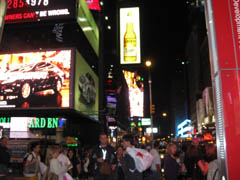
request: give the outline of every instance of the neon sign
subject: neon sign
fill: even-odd
[[[50,129],[51,128],[55,128],[62,127],[63,125],[63,124],[62,120],[59,120],[59,118],[49,118],[51,117],[47,118],[42,117],[40,118],[36,118],[32,119],[30,123],[29,128],[46,128]]]
[[[44,20],[68,18],[75,18],[76,4],[75,0],[56,0],[58,1],[50,0],[8,0],[6,17],[5,18],[6,23],[30,22]]]
[[[10,123],[10,117],[0,117],[0,123]]]

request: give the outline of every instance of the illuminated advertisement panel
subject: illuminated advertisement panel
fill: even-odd
[[[133,7],[129,8],[120,8],[120,60],[121,64],[137,64],[141,63],[140,42],[140,30],[139,11],[139,7]]]
[[[78,6],[78,13],[77,22],[80,26],[83,32],[94,50],[98,57],[99,53],[99,30],[94,18],[90,10],[89,9],[87,4],[85,0],[80,0]]]
[[[72,50],[55,50],[51,51],[31,52],[11,54],[6,54],[0,55],[0,108],[65,108],[70,107],[70,77],[71,73],[70,71],[72,55]]]
[[[5,19],[6,23],[12,23],[31,22],[43,20],[53,20],[58,19],[75,18],[76,12],[76,0],[24,0],[8,0],[7,9],[7,13]]]
[[[1,39],[4,25],[4,17],[5,19],[6,10],[7,0],[0,0],[0,41],[1,43]]]
[[[5,128],[9,128],[10,130],[10,138],[39,138],[39,136],[35,136],[33,132],[29,131],[31,130],[46,129],[50,129],[63,128],[66,122],[66,120],[65,118],[53,117],[0,117],[0,126],[2,126],[5,130]]]
[[[180,137],[184,138],[188,137],[192,137],[192,131],[191,120],[186,119],[177,126],[177,136]]]
[[[99,94],[98,90],[99,84],[98,77],[81,55],[77,50],[76,52],[75,73],[75,91],[74,106],[76,110],[90,117],[95,120],[98,120],[98,116],[99,98]]]
[[[144,115],[144,85],[142,81],[141,82],[141,78],[136,72],[132,72],[123,70],[123,73],[125,78],[128,85],[129,93],[130,113],[130,117],[143,117]]]
[[[101,9],[99,4],[99,0],[86,0],[87,4],[88,4],[88,8],[92,10],[96,10],[100,11]]]

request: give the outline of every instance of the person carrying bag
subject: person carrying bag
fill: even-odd
[[[35,143],[33,144],[32,145],[32,152],[27,156],[26,161],[24,165],[23,173],[25,177],[28,177],[28,180],[38,180],[38,175],[40,172],[40,162],[41,162],[39,153],[40,149],[40,145],[36,143]]]

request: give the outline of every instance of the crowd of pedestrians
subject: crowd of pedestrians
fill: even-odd
[[[107,134],[101,133],[99,136],[99,144],[94,147],[88,148],[65,148],[59,145],[49,145],[45,151],[45,157],[42,152],[40,144],[36,142],[31,145],[31,150],[25,156],[23,164],[23,174],[26,179],[33,180],[130,180],[134,179],[135,180],[218,180],[218,175],[217,156],[215,144],[210,143],[200,144],[198,138],[193,138],[192,143],[187,144],[176,142],[171,142],[167,144],[164,160],[161,160],[159,151],[160,143],[157,141],[153,143],[153,146],[145,146],[137,147],[133,136],[129,134],[123,136],[121,144],[120,142],[115,148],[108,144]],[[153,158],[151,161],[151,166],[147,169],[143,171],[139,170],[136,163],[136,159],[126,150],[136,148],[134,147],[144,149],[150,153]],[[6,178],[8,175],[8,166],[10,159],[10,153],[7,147],[8,138],[2,137],[0,145],[0,179]],[[137,156],[141,157],[143,156],[140,152]]]

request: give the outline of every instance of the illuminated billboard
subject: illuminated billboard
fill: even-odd
[[[99,30],[94,18],[88,6],[86,1],[84,0],[80,0],[78,6],[78,13],[77,22],[81,28],[86,37],[94,50],[97,56],[99,55]]]
[[[65,126],[66,120],[65,118],[51,117],[0,117],[0,127],[1,125],[4,129],[8,128],[10,132],[10,138],[39,138],[39,136],[35,136],[33,132],[30,132],[31,129],[37,130],[38,129],[44,129],[42,128],[49,129],[54,129],[59,127],[61,128]]]
[[[92,69],[84,59],[78,51],[76,51],[75,73],[75,91],[74,106],[76,110],[90,117],[95,120],[98,120],[99,95],[98,89],[99,85],[98,77]]]
[[[144,84],[140,77],[136,72],[132,72],[123,70],[123,73],[127,83],[129,92],[130,113],[130,117],[143,117],[144,115]]]
[[[184,138],[188,137],[192,137],[192,133],[193,127],[192,129],[191,122],[193,121],[186,119],[177,126],[177,136],[180,137]]]
[[[120,60],[121,64],[137,64],[141,63],[141,59],[140,36],[140,30],[139,11],[139,7],[132,7],[130,8],[120,8]]]
[[[1,43],[1,39],[4,25],[4,17],[5,19],[6,10],[7,0],[0,0],[0,41]]]
[[[72,51],[70,48],[66,50],[56,50],[36,52],[17,53],[9,54],[4,54],[0,55],[0,108],[66,108],[70,107],[70,81],[71,69],[70,71],[72,56]]]
[[[75,18],[76,14],[76,0],[24,0],[8,0],[7,9],[7,13],[5,19],[6,23],[14,23],[27,22],[31,22],[45,20],[54,20],[58,19]]]
[[[88,8],[92,10],[101,10],[99,2],[99,0],[86,0],[87,4],[88,4]]]

